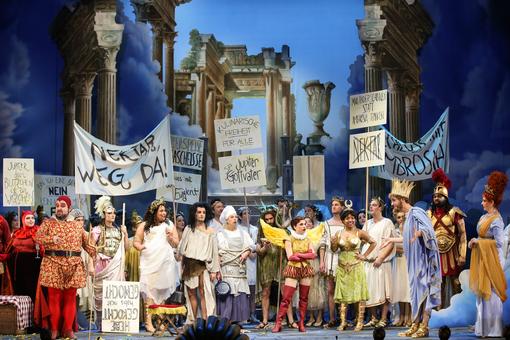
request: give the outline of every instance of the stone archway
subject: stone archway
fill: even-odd
[[[176,101],[183,107],[189,107],[192,112],[180,112],[190,117],[192,123],[199,124],[209,138],[209,153],[213,161],[213,166],[217,167],[219,155],[216,151],[214,132],[214,119],[230,118],[233,99],[247,97],[266,98],[266,111],[267,129],[266,140],[268,189],[274,192],[277,188],[276,183],[278,178],[282,173],[282,166],[289,156],[292,145],[287,140],[293,140],[296,133],[293,99],[290,89],[292,80],[290,70],[294,64],[291,59],[288,46],[283,45],[281,52],[275,52],[274,48],[264,48],[258,55],[248,55],[246,45],[225,45],[218,41],[210,34],[200,34],[195,49],[196,58],[193,70],[180,70],[176,72]],[[287,142],[282,142],[282,136]]]

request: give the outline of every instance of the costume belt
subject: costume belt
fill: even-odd
[[[46,250],[45,252],[45,256],[49,256],[68,257],[81,256],[81,252],[80,251],[60,250]]]

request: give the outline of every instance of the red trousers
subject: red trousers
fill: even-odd
[[[48,295],[50,315],[50,330],[55,331],[61,331],[61,333],[66,334],[74,329],[74,324],[76,316],[76,295],[77,289],[75,288],[64,289],[64,290],[48,287]]]

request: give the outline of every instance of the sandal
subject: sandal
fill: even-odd
[[[289,328],[298,329],[299,329],[298,323],[295,321],[294,321],[290,324]]]
[[[305,325],[307,327],[312,327],[314,325],[315,321],[314,319],[310,319]]]
[[[321,327],[323,325],[323,321],[321,319],[320,321],[316,321],[315,324],[314,322],[312,326],[315,327]]]
[[[261,322],[254,328],[257,329],[265,329],[269,326],[268,322]]]
[[[330,320],[328,323],[323,325],[323,328],[330,329],[334,328],[338,325],[337,320]]]

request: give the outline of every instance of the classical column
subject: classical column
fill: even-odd
[[[175,88],[174,53],[174,47],[176,32],[167,31],[164,35],[165,45],[166,45],[165,64],[165,92],[167,96],[167,105],[175,111]]]
[[[96,134],[98,138],[108,143],[115,144],[117,139],[116,112],[116,56],[118,52],[118,47],[114,47],[110,48],[99,48],[100,64],[100,68],[98,72],[99,77],[98,92],[98,111],[97,132]]]
[[[214,122],[216,110],[215,103],[216,100],[215,95],[215,90],[214,85],[210,85],[208,92],[206,103],[206,134],[209,139],[209,153],[211,157],[212,161],[212,165],[215,169],[218,164],[217,160],[216,143],[214,129]]]
[[[363,45],[365,52],[365,92],[371,92],[378,91],[383,89],[382,68],[382,42],[377,42],[371,41],[369,42],[364,42]],[[385,181],[376,177],[369,177],[369,195],[374,196],[384,197],[385,193]]]
[[[231,118],[231,113],[233,108],[233,104],[227,102],[225,105],[225,118]]]
[[[76,102],[76,113],[75,120],[82,128],[88,132],[91,132],[92,120],[92,101],[91,103],[93,85],[96,74],[95,72],[83,72],[74,75],[73,80],[73,85]]]
[[[417,84],[414,84],[406,86],[405,90],[405,119],[406,123],[405,128],[405,140],[409,142],[414,142],[420,138],[419,133],[419,102],[421,90],[421,85]]]
[[[153,36],[153,45],[152,49],[153,55],[153,60],[159,62],[160,68],[158,74],[159,79],[162,80],[163,68],[163,32],[164,26],[163,22],[159,21],[151,21]]]
[[[62,174],[66,176],[70,176],[74,175],[74,132],[75,110],[75,98],[73,90],[68,87],[59,92],[61,97],[64,105],[64,119],[63,142],[63,165]]]
[[[266,134],[267,138],[266,142],[267,148],[267,158],[266,171],[267,175],[266,177],[268,190],[274,192],[278,186],[276,185],[277,179],[277,171],[276,156],[278,143],[276,143],[276,107],[275,103],[276,95],[275,82],[276,74],[276,70],[272,69],[266,69],[264,72],[266,96],[266,112],[267,120],[266,127],[267,131]]]
[[[197,74],[198,78],[198,83],[196,91],[196,121],[199,126],[201,126],[203,132],[206,133],[206,116],[207,82],[207,77],[206,73],[202,70]]]
[[[116,11],[100,11],[95,14],[95,23],[94,28],[97,38],[98,46],[97,50],[98,68],[98,100],[97,123],[97,129],[96,136],[104,141],[112,144],[116,144],[117,137],[116,116],[116,57],[122,41],[122,33],[125,25],[115,23]]]
[[[389,112],[389,120],[390,132],[397,138],[402,141],[406,141],[406,128],[405,105],[405,96],[403,84],[404,74],[403,70],[397,69],[388,69],[387,72]]]
[[[418,140],[421,136],[419,134],[419,102],[421,90],[421,85],[417,84],[408,84],[405,88],[405,116],[406,120],[405,131],[406,136],[405,139],[408,142],[414,142]],[[422,185],[421,181],[415,182],[415,187],[411,193],[410,200],[413,203],[419,200],[422,196]]]

